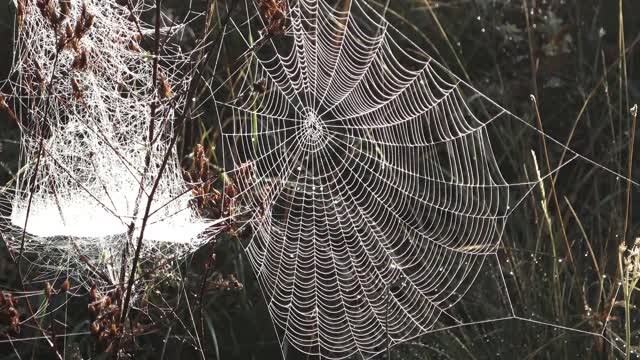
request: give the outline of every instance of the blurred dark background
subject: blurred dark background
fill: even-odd
[[[590,0],[392,0],[386,18],[429,53],[459,76],[515,114],[535,125],[530,95],[536,95],[545,132],[564,144],[575,126],[570,146],[595,161],[626,175],[629,149],[630,107],[640,100],[640,53],[637,48],[640,37],[640,1]],[[625,211],[626,182],[602,171],[577,171],[558,178],[557,189],[563,226],[553,208],[551,225],[546,223],[538,194],[511,218],[499,259],[508,264],[503,270],[514,275],[507,280],[516,313],[561,324],[570,328],[591,331],[602,328],[604,320],[595,315],[607,313],[611,308],[605,299],[616,284],[605,280],[617,271],[617,248],[623,237],[630,244],[638,234],[638,216],[633,216],[627,235],[621,232]],[[599,359],[622,358],[622,354],[597,337],[521,321],[511,320],[434,333],[395,347],[392,352],[393,359],[539,359]],[[243,290],[213,291],[207,294],[205,341],[208,357],[214,359],[281,359],[282,355],[264,303],[242,251],[242,241],[226,234],[217,244],[217,272],[235,275],[244,285]],[[507,166],[516,169],[528,168],[531,177],[531,149],[541,153],[540,139],[506,126],[501,129],[498,157]],[[161,351],[167,359],[196,357],[197,353],[189,343],[161,329],[145,338],[136,358],[159,358]],[[19,132],[4,113],[0,113],[0,184],[9,181],[18,168]],[[11,65],[15,9],[12,0],[0,0],[0,78],[7,79]],[[468,312],[479,311],[471,317],[499,317],[500,311],[473,307],[501,297],[479,279],[479,285],[471,290]],[[0,290],[15,289],[15,269],[3,247],[0,252]],[[624,335],[621,309],[615,306],[604,335],[614,341]],[[86,336],[68,338],[69,358],[86,358],[91,339]],[[185,264],[185,271],[196,287],[208,250],[204,249]],[[571,241],[571,257],[578,259],[570,266],[560,260],[569,258],[569,251],[562,248],[552,255],[548,239],[559,239],[563,230]],[[16,345],[23,357],[51,358],[42,344],[30,342],[29,349]],[[163,5],[169,10],[179,14],[189,2],[166,0]],[[6,343],[0,343],[0,358],[17,359],[16,351]],[[205,112],[199,121],[207,127],[219,126],[212,112]],[[79,303],[77,331],[86,331],[87,323],[82,320],[84,305]],[[632,346],[639,345],[637,316],[634,312]],[[499,271],[489,263],[486,270],[488,281]],[[550,159],[558,161],[561,148],[551,147]],[[307,358],[287,348],[290,359]],[[621,53],[626,56],[626,74],[621,70]],[[384,8],[384,3],[370,1],[373,7]],[[179,146],[190,149],[193,139]],[[632,195],[632,205],[638,198],[635,189]],[[526,251],[534,248],[539,258]],[[633,178],[640,179],[636,166]],[[43,348],[30,354],[31,347]],[[194,6],[205,6],[196,0]],[[587,255],[593,249],[594,259]]]

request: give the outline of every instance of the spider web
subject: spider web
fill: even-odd
[[[335,360],[356,354],[369,359],[392,345],[435,331],[511,318],[547,326],[553,323],[519,314],[512,307],[499,249],[507,219],[540,183],[577,159],[607,172],[611,171],[559,143],[500,106],[450,72],[400,33],[365,1],[350,0],[337,7],[322,0],[301,0],[289,3],[287,33],[279,38],[260,38],[258,31],[267,26],[256,4],[245,1],[246,22],[236,23],[226,36],[227,41],[244,41],[250,50],[238,59],[243,63],[213,93],[220,108],[218,116],[231,113],[234,128],[223,135],[240,191],[235,206],[256,214],[246,223],[254,232],[246,251],[260,284],[284,352],[288,343],[303,353]],[[547,172],[539,171],[534,181],[507,181],[492,148],[495,127],[508,121],[568,153],[558,167]],[[495,273],[495,290],[505,302],[503,315],[486,320],[458,314],[457,307],[487,267]],[[605,338],[605,323],[599,332],[559,325],[554,327]],[[235,93],[221,90],[226,84],[239,84]]]
[[[157,54],[157,76],[165,87],[154,87],[154,55],[144,50],[140,40],[154,36],[154,27],[143,20],[154,7],[144,2],[138,2],[130,8],[111,1],[68,1],[69,13],[64,15],[59,2],[47,2],[61,21],[55,28],[34,1],[25,1],[22,19],[18,17],[16,42],[11,79],[5,85],[10,87],[21,130],[21,169],[11,187],[3,190],[4,205],[9,212],[7,242],[17,255],[24,238],[24,251],[34,265],[44,272],[33,281],[43,281],[63,269],[78,281],[96,282],[103,285],[118,283],[123,252],[133,252],[133,240],[139,238],[145,204],[152,202],[140,262],[154,266],[170,263],[185,253],[197,248],[208,239],[204,231],[213,224],[201,218],[190,205],[193,196],[184,180],[175,149],[170,148],[169,141],[174,129],[174,114],[184,106],[184,91],[190,80],[187,68],[191,53],[182,51],[174,42],[182,37],[185,26],[202,15],[191,11],[183,24],[162,14],[160,33],[162,40],[161,53]],[[166,169],[152,199],[151,195],[158,170],[166,153],[170,154]],[[93,15],[93,23],[80,38],[78,25]],[[60,38],[65,32],[75,34],[59,52]],[[77,62],[82,52],[86,54],[86,66],[79,66]]]

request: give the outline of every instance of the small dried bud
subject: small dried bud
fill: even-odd
[[[5,110],[8,108],[9,108],[7,104],[3,95],[1,93],[0,95],[0,109]]]
[[[37,0],[36,5],[40,11],[43,17],[49,21],[55,28],[59,23],[59,19],[57,18],[55,8],[51,0]]]
[[[67,17],[70,15],[71,9],[71,4],[69,0],[59,0],[59,4],[61,12],[61,14]]]
[[[65,33],[67,38],[71,39],[74,35],[72,26],[71,26],[68,22],[65,27]]]
[[[87,16],[87,9],[86,4],[83,0],[81,7],[80,17],[81,19],[85,19]]]
[[[67,292],[70,288],[70,282],[68,278],[62,283],[60,290],[63,293]]]
[[[100,331],[100,327],[98,323],[95,321],[91,323],[89,328],[92,335],[98,335]]]
[[[111,298],[110,296],[106,296],[105,298],[104,296],[104,307],[107,308],[111,306],[112,302]]]
[[[80,19],[79,18],[76,22],[74,29],[74,34],[79,38],[83,34],[84,28],[84,22]]]
[[[85,20],[84,25],[84,30],[86,31],[90,29],[93,25],[95,21],[95,16],[92,14],[88,14]]]
[[[127,47],[130,51],[136,52],[140,52],[141,50],[137,42],[133,40],[130,40]]]
[[[159,92],[160,98],[164,99],[172,97],[172,92],[170,87],[164,76],[160,75],[159,76]]]
[[[228,197],[232,198],[236,196],[237,194],[237,190],[235,186],[236,185],[230,184],[225,189],[225,193]]]
[[[72,67],[78,70],[82,70],[86,69],[88,62],[87,50],[83,48],[81,48],[79,52],[76,55],[72,64]]]
[[[57,44],[57,51],[60,52],[64,49],[67,43],[67,38],[66,34],[64,34],[60,36],[60,37]]]
[[[8,315],[11,317],[17,317],[19,313],[18,312],[14,307],[9,307],[8,311]]]
[[[117,288],[114,295],[114,300],[119,302],[122,297],[122,291],[121,287],[117,287]]]
[[[94,284],[93,284],[90,291],[90,297],[92,302],[98,301],[97,300],[97,286]]]
[[[72,92],[72,94],[75,99],[79,101],[80,100],[83,98],[83,94],[79,84],[73,77],[71,80]]]
[[[88,307],[88,311],[91,313],[89,314],[95,315],[97,312],[95,306],[93,304],[89,304]]]
[[[18,0],[17,13],[17,19],[18,29],[21,29],[23,25],[25,16],[26,16],[26,10],[25,3],[24,5],[25,0]]]
[[[18,333],[20,332],[20,321],[18,316],[14,316],[16,317],[12,317],[10,321],[10,326],[13,332]]]

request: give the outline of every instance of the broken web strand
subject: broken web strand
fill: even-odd
[[[369,336],[371,332],[357,334],[357,330],[350,329],[346,331],[353,341],[331,336],[326,328],[334,325],[333,333],[342,334],[338,321],[323,324],[317,308],[308,305],[330,296],[322,291],[338,293],[343,306],[348,295],[343,295],[341,288],[314,290],[297,279],[305,276],[313,278],[309,283],[318,282],[320,269],[309,275],[298,265],[303,261],[317,267],[321,262],[317,258],[327,255],[335,261],[326,267],[342,270],[336,260],[340,255],[326,235],[330,216],[335,216],[343,206],[330,207],[324,204],[325,200],[317,191],[319,179],[329,182],[328,178],[341,166],[320,157],[311,157],[308,168],[312,170],[311,175],[302,172],[298,161],[301,149],[312,152],[320,149],[308,148],[306,140],[322,144],[321,148],[340,145],[353,148],[354,152],[341,154],[365,167],[369,161],[381,161],[371,155],[376,153],[377,148],[370,152],[362,151],[363,160],[351,155],[358,149],[343,139],[358,139],[388,146],[400,146],[399,142],[380,141],[381,136],[371,136],[363,132],[354,137],[353,124],[343,125],[341,121],[359,116],[369,105],[375,112],[375,106],[367,102],[364,90],[355,88],[375,65],[375,56],[364,56],[365,60],[361,60],[362,69],[357,71],[347,66],[338,67],[339,60],[344,53],[344,45],[349,39],[349,30],[357,27],[357,20],[351,16],[351,11],[341,13],[332,9],[322,1],[300,1],[291,6],[290,14],[292,24],[288,33],[293,47],[286,55],[281,55],[272,38],[267,43],[275,49],[275,55],[265,60],[256,55],[255,79],[265,78],[270,81],[269,91],[276,93],[243,100],[243,105],[234,104],[218,101],[221,105],[234,108],[235,121],[241,124],[225,135],[229,138],[231,155],[238,168],[252,167],[257,175],[246,188],[242,189],[241,196],[248,198],[247,202],[267,202],[272,213],[278,206],[278,201],[285,197],[295,215],[288,215],[281,221],[268,212],[251,221],[257,228],[247,251],[267,298],[269,309],[276,324],[284,324],[284,333],[278,335],[283,343],[288,341],[304,352],[321,354],[326,351],[325,356],[330,358],[347,356],[351,353],[358,352],[365,358],[383,350],[366,349],[370,344],[359,343],[355,338]],[[463,86],[472,94],[480,97],[499,110],[498,114],[488,120],[478,120],[463,131],[464,123],[454,123],[453,126],[459,125],[457,138],[463,138],[473,132],[480,132],[499,118],[508,118],[523,124],[557,145],[566,149],[571,156],[550,173],[540,177],[538,181],[522,183],[493,183],[485,186],[496,189],[501,188],[522,187],[526,189],[524,195],[515,201],[515,206],[504,209],[504,213],[490,218],[505,220],[538,184],[575,160],[583,160],[613,174],[618,174],[570,149],[495,103],[427,56],[427,67],[432,66],[428,74],[436,74],[441,71],[458,83],[449,85],[452,92]],[[335,15],[336,23],[343,21],[346,25],[328,31],[339,48],[335,53],[321,52],[335,64],[330,76],[324,80],[317,67],[324,57],[318,57],[318,37],[323,27],[329,27],[330,21],[318,22],[318,16],[327,16]],[[368,17],[370,21],[383,30],[380,38],[360,38],[360,47],[365,47],[369,40],[368,50],[354,49],[350,55],[355,56],[357,50],[362,50],[360,55],[370,53],[388,55],[389,50],[378,51],[393,42],[393,38],[387,34],[392,31],[410,43],[401,33],[383,19]],[[517,316],[509,299],[511,316],[502,319],[518,319],[599,336],[604,335]],[[404,88],[400,87],[395,95],[399,97],[408,87],[418,71],[408,75],[399,71],[394,80],[395,84],[405,82]],[[310,103],[312,108],[323,106],[327,93],[336,95],[329,107],[325,107],[320,115],[307,116]],[[357,227],[357,223],[368,223],[366,218],[361,217],[351,221],[349,226],[338,226],[342,233]],[[325,119],[319,127],[314,121],[333,110],[343,116]],[[349,98],[353,90],[361,92],[360,102],[350,102],[347,106],[341,103]],[[256,130],[241,123],[249,117],[258,117],[251,120],[260,124],[263,129]],[[500,262],[496,253],[497,241],[486,248],[486,256],[494,254],[501,269]],[[355,78],[355,86],[347,85],[328,90],[333,81],[344,83]],[[311,131],[303,131],[297,125],[306,119],[310,119]],[[306,11],[317,16],[306,22],[310,30],[305,29],[305,19],[302,13]],[[369,123],[362,121],[358,127],[364,129],[381,125],[374,122]],[[329,248],[328,253],[319,248],[315,240],[320,240]],[[378,294],[366,299],[379,302],[376,306],[380,306],[382,295]],[[285,244],[277,239],[291,235],[291,244]],[[296,298],[296,294],[313,293],[310,299]],[[355,2],[358,6],[367,7],[375,13],[369,5],[354,1],[348,3],[351,8]],[[275,192],[272,187],[275,179],[281,178],[283,173],[288,175],[277,181],[279,186]],[[401,172],[405,169],[400,166],[381,162]],[[313,96],[313,93],[323,93],[317,89],[326,86],[323,97]],[[423,176],[425,180],[443,184],[447,182]],[[458,184],[477,188],[480,184],[459,182]],[[290,119],[290,109],[294,109],[298,116],[294,120]],[[359,244],[364,248],[368,248],[366,235]],[[399,121],[387,125],[390,127],[401,123],[404,119],[395,114]],[[432,145],[436,142],[428,144],[415,142],[407,145],[417,146]],[[450,136],[438,142],[455,141],[456,136]],[[272,159],[274,151],[283,150],[280,157]],[[378,81],[392,87],[391,81],[383,82],[386,78],[380,77]],[[344,170],[348,172],[356,172],[360,169],[356,166]],[[312,237],[311,245],[304,242],[304,236]],[[291,271],[297,275],[288,278],[283,274]],[[377,185],[393,185],[387,181],[378,181]],[[329,141],[324,143],[324,131],[329,134]],[[351,327],[348,315],[341,318]],[[276,268],[272,274],[266,273],[270,266]],[[384,73],[385,68],[379,66],[377,74]],[[272,144],[265,137],[269,134],[273,135]],[[369,234],[375,235],[376,228],[374,224]],[[381,311],[374,312],[374,316],[379,320]],[[243,80],[245,89],[252,85]],[[310,316],[309,322],[299,317]],[[394,343],[410,338],[394,339]],[[383,281],[387,290],[390,281]],[[345,344],[343,348],[336,344],[341,341]],[[501,270],[502,283],[507,287]],[[343,197],[331,196],[334,201]],[[287,265],[288,257],[294,265]],[[463,100],[458,110],[466,105]],[[354,184],[362,180],[353,178]],[[326,177],[320,176],[324,172],[329,173]],[[411,197],[405,190],[403,196]],[[287,126],[283,121],[289,121],[291,125]],[[633,180],[619,177],[636,184]],[[376,204],[374,199],[367,205]],[[297,137],[291,133],[304,134]],[[231,173],[241,174],[237,169]],[[393,57],[384,58],[393,62]],[[360,207],[355,212],[364,212]],[[334,12],[328,15],[322,11]],[[384,334],[377,339],[385,339]],[[238,33],[243,31],[237,26]],[[445,106],[454,106],[449,102]],[[404,174],[416,174],[409,171]],[[350,218],[347,211],[344,216]],[[462,323],[454,326],[466,326]],[[324,324],[324,333],[320,332]],[[426,333],[439,330],[427,330]],[[299,309],[290,310],[293,306]],[[249,7],[254,4],[244,4]],[[283,120],[280,124],[277,119]]]

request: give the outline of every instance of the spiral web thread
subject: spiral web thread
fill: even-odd
[[[226,39],[240,37],[251,50],[243,64],[249,73],[236,71],[225,83],[240,82],[241,88],[235,96],[213,91],[222,112],[233,112],[233,130],[224,133],[240,190],[236,205],[255,214],[248,223],[255,232],[246,250],[260,284],[284,351],[287,342],[302,352],[330,359],[342,359],[356,354],[368,359],[393,345],[429,332],[492,321],[515,319],[546,325],[551,323],[517,316],[510,302],[503,318],[472,321],[456,317],[454,307],[467,293],[488,258],[500,263],[497,252],[507,217],[539,183],[577,158],[608,172],[612,171],[569,149],[496,104],[432,59],[385,20],[380,13],[361,0],[344,1],[339,9],[323,0],[289,1],[287,33],[280,38],[261,38],[257,31],[269,26],[254,2],[245,1],[247,21],[234,24]],[[502,175],[491,146],[490,126],[508,120],[566,150],[569,158],[557,168],[531,182],[508,182]],[[557,327],[607,338],[603,334],[553,325]]]
[[[62,20],[56,31],[33,1],[23,1],[24,16],[18,16],[17,35],[10,85],[22,130],[22,168],[13,185],[13,196],[6,196],[11,190],[2,191],[11,215],[6,221],[16,230],[7,234],[9,245],[17,254],[25,228],[25,254],[40,270],[49,269],[33,280],[42,281],[63,269],[78,281],[116,284],[119,274],[123,250],[129,241],[129,253],[133,252],[133,242],[139,235],[145,206],[164,156],[168,151],[172,153],[153,199],[140,262],[159,266],[179,257],[183,252],[197,248],[206,239],[203,233],[210,223],[200,218],[190,206],[191,194],[185,181],[174,149],[169,148],[169,138],[173,132],[174,111],[182,109],[184,95],[180,96],[191,79],[186,71],[190,53],[186,53],[173,43],[182,36],[186,23],[179,23],[163,14],[161,31],[162,43],[157,75],[166,86],[162,94],[153,85],[153,55],[141,49],[140,40],[153,38],[155,28],[142,20],[154,7],[144,2],[135,2],[131,10],[112,1],[71,0],[69,16],[62,16],[61,1],[48,1]],[[75,45],[69,44],[56,56],[59,39],[68,25],[73,30],[81,16],[84,5],[88,14],[95,17],[93,24]],[[87,55],[86,70],[73,63],[84,50]],[[149,139],[152,107],[156,106],[154,137]],[[186,17],[190,22],[202,15],[190,12]],[[40,141],[43,137],[43,151],[38,164]],[[134,225],[134,231],[128,236],[129,224]],[[34,196],[29,209],[30,191]]]

